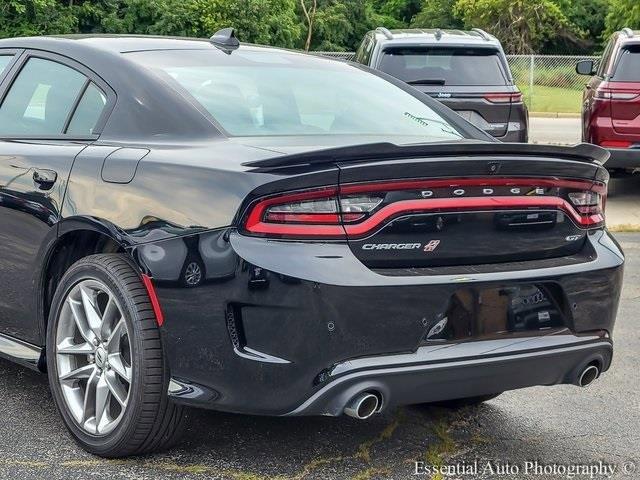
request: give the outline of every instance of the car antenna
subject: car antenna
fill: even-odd
[[[212,44],[221,50],[228,54],[230,54],[235,50],[239,48],[240,44],[239,40],[235,36],[235,28],[223,28],[225,29],[218,30],[209,40]]]
[[[435,32],[435,39],[439,41],[442,38],[443,32],[440,28],[437,28]]]

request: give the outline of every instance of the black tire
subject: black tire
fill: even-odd
[[[434,402],[425,405],[434,406],[442,408],[453,409],[460,409],[466,407],[479,405],[480,404],[495,398],[499,396],[502,393],[494,393],[496,394],[491,394],[472,397]]]
[[[167,394],[169,373],[164,354],[159,330],[147,292],[136,269],[127,257],[121,254],[100,254],[83,258],[69,268],[59,283],[52,304],[47,329],[47,346],[46,350],[49,381],[55,403],[67,428],[77,443],[90,453],[109,458],[143,454],[169,448],[178,440],[185,423],[185,409],[170,401]],[[128,401],[121,420],[112,431],[104,435],[92,435],[80,426],[68,409],[58,378],[58,368],[56,360],[56,332],[62,306],[72,288],[80,282],[88,279],[97,280],[109,288],[119,303],[129,331],[129,342],[131,350],[131,378]]]

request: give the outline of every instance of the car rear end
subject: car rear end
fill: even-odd
[[[607,152],[595,146],[559,147],[496,142],[442,106],[405,85],[351,64],[285,52],[241,47],[230,56],[217,50],[129,53],[211,114],[226,133],[225,138],[192,146],[177,157],[172,149],[156,149],[141,161],[145,186],[162,185],[166,178],[196,176],[205,180],[171,208],[187,208],[184,224],[193,225],[183,237],[150,239],[133,252],[154,280],[159,304],[164,312],[163,336],[173,379],[169,393],[176,402],[236,412],[277,415],[358,415],[362,405],[377,412],[391,406],[476,396],[536,385],[584,383],[610,368],[612,336],[622,279],[623,254],[604,226],[607,172],[602,166]],[[187,289],[173,282],[155,282],[174,244],[199,245],[188,237],[206,237],[224,263],[224,274]]]
[[[589,140],[594,143],[610,150],[611,158],[606,167],[614,170],[621,170],[633,172],[640,168],[640,40],[636,43],[627,43],[622,45],[615,63],[607,80],[599,84],[594,94],[593,105],[590,119]]]
[[[478,127],[495,137],[506,142],[528,142],[528,112],[518,87],[514,85],[504,54],[497,44],[459,45],[447,45],[443,39],[435,45],[410,45],[389,43],[384,45],[379,57],[377,68],[398,78],[438,100]]]
[[[208,320],[206,331],[167,324],[167,328],[181,328],[180,344],[205,352],[210,338],[216,338],[216,356],[225,360],[213,370],[206,357],[195,363],[174,360],[176,377],[191,379],[174,394],[175,400],[197,405],[201,400],[189,396],[193,388],[208,392],[216,409],[265,414],[296,415],[352,415],[356,405],[376,405],[376,411],[393,406],[483,395],[536,385],[586,384],[609,368],[612,356],[612,334],[621,287],[623,254],[604,226],[607,173],[589,154],[601,155],[595,147],[518,150],[512,145],[474,143],[408,147],[377,145],[314,152],[248,164],[252,175],[272,178],[247,196],[229,239],[240,265],[233,280],[203,287],[198,298],[207,299],[208,311],[221,317]]]

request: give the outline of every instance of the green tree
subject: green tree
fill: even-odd
[[[77,29],[77,20],[73,14],[71,9],[62,5],[56,0],[1,0],[0,5],[0,37],[27,36],[66,33],[74,33]]]
[[[609,7],[610,0],[555,0],[559,7],[566,17],[569,22],[572,26],[572,31],[564,35],[558,35],[550,41],[548,46],[545,49],[545,53],[591,53],[596,49],[605,27],[605,21],[606,13]]]
[[[536,53],[542,51],[549,40],[559,35],[567,36],[573,27],[556,2],[549,0],[457,0],[454,6],[454,14],[463,20],[466,28],[478,27],[486,30],[499,38],[506,51],[510,53]]]
[[[604,34],[605,38],[621,28],[628,27],[636,30],[640,30],[640,2],[637,0],[610,0],[610,7],[605,22],[606,26]]]
[[[98,10],[88,2],[80,7],[85,12],[80,18],[91,18],[99,20],[99,26],[94,26],[93,31],[109,33],[124,33],[208,37],[221,28],[233,26],[242,41],[289,47],[296,47],[302,29],[296,14],[295,0],[237,0],[232,2],[220,0],[121,0],[116,2],[106,0]]]
[[[318,8],[315,20],[314,32],[311,45],[313,50],[335,50],[340,51],[355,50],[367,31],[380,26],[379,22],[383,21],[383,17],[377,13],[370,2],[359,0],[318,0]]]
[[[390,20],[393,23],[398,26],[407,25],[416,14],[419,13],[423,6],[424,0],[372,0],[371,6],[375,13]]]
[[[465,25],[462,19],[455,15],[454,8],[457,0],[424,0],[421,9],[411,20],[411,26],[417,28],[447,28],[452,29],[461,28]]]

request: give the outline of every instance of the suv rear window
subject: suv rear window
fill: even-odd
[[[640,82],[640,44],[638,45],[631,45],[623,48],[620,55],[618,62],[611,80],[622,82]]]
[[[383,71],[411,84],[468,86],[475,85],[506,85],[508,82],[497,50],[485,48],[433,47],[391,47],[384,50],[379,67]]]

